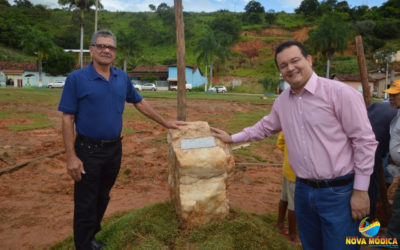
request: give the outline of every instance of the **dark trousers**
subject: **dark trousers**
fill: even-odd
[[[83,163],[83,166],[86,173],[82,175],[81,181],[75,182],[74,189],[74,236],[75,246],[77,250],[81,250],[91,249],[90,245],[96,233],[100,231],[100,224],[110,199],[109,194],[111,189],[114,184],[120,169],[122,151],[121,140],[115,143],[103,145],[96,143],[83,141],[78,138],[75,142],[75,150],[78,156]]]
[[[398,241],[400,241],[400,180],[399,180],[397,189],[395,191],[393,199],[392,214],[392,216],[390,220],[389,219],[387,234],[388,237],[397,238]]]

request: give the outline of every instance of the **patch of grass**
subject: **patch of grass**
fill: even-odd
[[[232,133],[236,133],[239,132],[244,128],[253,125],[263,117],[269,114],[270,111],[270,107],[267,111],[267,109],[263,110],[253,110],[249,112],[236,112],[234,118],[230,119],[230,122],[226,125],[226,130]]]
[[[42,113],[26,113],[15,111],[1,111],[0,114],[0,118],[14,118],[23,117],[33,121],[33,123],[27,124],[12,124],[7,127],[9,129],[13,131],[18,131],[31,130],[44,128],[51,127],[52,125],[49,121],[46,115]]]
[[[99,232],[96,238],[107,246],[108,249],[214,249],[301,249],[289,243],[284,236],[274,230],[276,221],[276,213],[270,214],[258,215],[246,213],[236,208],[231,208],[230,213],[227,219],[201,226],[195,229],[182,231],[180,230],[177,216],[173,205],[168,202],[158,203],[125,213],[119,213],[106,220],[102,225],[103,230]],[[67,238],[48,249],[74,249],[73,244],[72,235]]]
[[[26,103],[38,105],[42,106],[46,106],[50,105],[53,106],[58,105],[61,95],[63,89],[51,89],[29,88],[0,88],[0,103],[15,104],[19,104]]]

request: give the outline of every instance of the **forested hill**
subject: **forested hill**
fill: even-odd
[[[214,63],[214,74],[222,76],[253,76],[257,77],[277,75],[273,60],[273,47],[283,40],[302,38],[316,59],[317,71],[324,71],[326,58],[331,57],[332,70],[342,73],[352,73],[357,67],[351,50],[355,35],[362,35],[370,68],[375,67],[373,54],[379,50],[384,57],[388,52],[400,50],[400,0],[389,0],[379,7],[357,6],[350,8],[346,1],[328,0],[321,2],[314,0],[303,0],[294,13],[275,12],[253,0],[249,2],[245,9],[240,13],[223,10],[211,13],[184,12],[186,47],[186,62],[190,65],[199,65],[203,70],[205,64]],[[0,61],[32,61],[41,54],[45,62],[53,61],[68,64],[71,58],[67,59],[61,49],[80,49],[80,32],[81,12],[79,7],[69,9],[68,3],[64,9],[48,9],[41,5],[34,5],[28,0],[15,0],[14,5],[10,5],[7,0],[0,0]],[[150,5],[148,12],[112,12],[100,10],[98,14],[98,29],[110,29],[117,35],[119,48],[117,66],[122,67],[124,58],[128,61],[128,70],[140,65],[176,64],[175,21],[173,7],[163,3],[158,6]],[[84,49],[88,48],[94,28],[94,8],[84,11]],[[335,33],[336,38],[331,38],[330,33]],[[75,1],[60,0],[66,3]],[[310,35],[314,39],[307,39]]]

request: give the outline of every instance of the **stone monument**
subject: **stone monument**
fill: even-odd
[[[225,218],[229,213],[229,207],[227,195],[227,188],[231,179],[234,166],[234,159],[230,145],[224,143],[218,139],[213,137],[208,122],[189,122],[187,126],[168,131],[169,159],[169,172],[168,181],[170,189],[170,195],[172,202],[175,206],[182,227],[188,229],[216,220]]]

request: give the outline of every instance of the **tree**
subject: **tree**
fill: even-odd
[[[155,5],[151,4],[149,4],[149,7],[151,11],[155,11],[156,9]]]
[[[50,74],[51,75],[65,75],[71,72],[73,69],[75,65],[75,56],[71,53],[73,52],[65,52],[59,47],[57,47],[50,53],[47,60],[46,59],[46,64],[44,64],[43,68],[45,72]]]
[[[350,30],[345,22],[343,22],[339,15],[329,15],[324,15],[319,26],[315,29],[311,30],[310,35],[306,42],[312,49],[314,53],[321,53],[323,57],[325,57],[327,61],[326,72],[326,77],[329,78],[330,61],[335,52],[343,52],[347,47],[347,43],[349,39]]]
[[[349,6],[347,1],[340,1],[342,2],[338,2],[335,7],[335,11],[340,12],[350,13],[351,11],[350,7]]]
[[[265,11],[264,7],[258,2],[254,0],[252,0],[248,2],[248,3],[245,7],[246,14],[245,12],[244,16],[244,20],[251,24],[258,24],[262,22],[263,20],[261,14],[263,14]]]
[[[265,17],[265,21],[269,24],[273,24],[275,21],[277,17],[277,15],[273,9],[270,10],[269,9],[267,13],[266,11]]]
[[[319,4],[318,0],[303,0],[298,8],[295,9],[295,13],[298,14],[302,13],[306,16],[312,15],[310,16],[315,16],[319,15],[320,4]]]
[[[213,30],[216,36],[225,38],[223,39],[225,40],[221,41],[223,45],[227,45],[239,38],[241,31],[241,22],[237,19],[235,15],[232,15],[228,13],[219,13],[219,14],[210,24],[211,29]]]
[[[258,2],[254,0],[250,0],[252,1],[249,1],[245,8],[246,13],[264,13],[265,11],[264,7]]]
[[[127,33],[123,32],[124,31],[120,31],[117,33],[118,41],[118,52],[120,52],[123,56],[123,69],[126,73],[127,71],[127,64],[129,60],[130,57],[133,56],[138,57],[142,48],[140,44],[139,45],[139,40],[137,36],[131,32]]]
[[[197,43],[197,46],[194,51],[195,54],[199,54],[197,57],[197,62],[198,66],[202,62],[206,68],[209,64],[210,72],[210,89],[212,86],[213,67],[216,59],[220,59],[222,62],[229,53],[228,49],[222,45],[220,38],[217,38],[211,28],[207,27],[204,31],[202,36]]]
[[[47,59],[55,47],[55,45],[51,39],[51,34],[48,32],[43,32],[34,28],[32,28],[25,36],[21,42],[21,46],[23,47],[25,52],[37,56],[38,67],[39,71],[39,86],[43,85],[42,84],[42,63],[43,59]]]
[[[16,6],[17,7],[28,8],[32,8],[33,6],[33,4],[28,0],[14,0],[14,2]]]
[[[95,5],[95,0],[58,0],[59,5],[69,5],[69,9],[79,9],[80,11],[80,27],[81,31],[80,40],[80,66],[82,69],[83,65],[83,48],[84,28],[85,25],[84,20],[84,13],[90,9],[90,7]],[[99,8],[102,8],[102,5],[100,4]]]
[[[0,0],[0,6],[3,5],[5,7],[10,7],[10,2],[9,4],[8,0]]]

